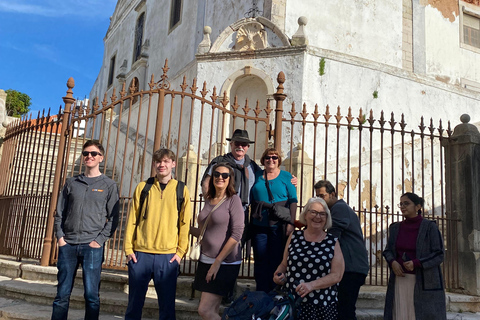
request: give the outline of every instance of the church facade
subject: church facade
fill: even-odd
[[[185,1],[181,0],[152,1],[144,0],[127,1],[119,0],[104,40],[105,46],[103,65],[90,94],[90,98],[109,96],[114,88],[119,91],[124,82],[129,86],[134,78],[139,90],[147,90],[151,75],[161,76],[166,58],[169,62],[169,79],[173,86],[178,86],[185,75],[188,81],[196,77],[200,83],[205,81],[230,99],[236,95],[241,103],[247,98],[250,102],[258,100],[262,105],[274,93],[276,75],[282,70],[285,74],[286,104],[304,104],[311,112],[315,104],[362,110],[365,115],[372,110],[377,117],[380,111],[404,113],[406,122],[416,123],[421,115],[428,118],[458,121],[460,114],[469,113],[473,122],[478,122],[474,112],[480,100],[480,7],[477,0],[450,1],[448,5],[426,0],[342,0],[333,2],[313,0],[244,0],[240,1],[206,0]]]

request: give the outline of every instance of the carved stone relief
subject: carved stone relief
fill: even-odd
[[[235,44],[234,49],[238,51],[246,51],[262,49],[267,48],[266,32],[264,29],[263,25],[257,22],[250,22],[240,27],[237,31],[236,40]]]

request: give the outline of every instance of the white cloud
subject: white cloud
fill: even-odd
[[[15,1],[7,0],[0,0],[0,12],[5,12],[21,14],[36,15],[48,17],[74,16],[78,17],[101,18],[112,16],[117,0],[112,0],[45,0],[41,1],[35,0],[19,0]]]

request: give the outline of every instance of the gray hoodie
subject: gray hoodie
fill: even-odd
[[[118,189],[115,181],[102,174],[100,176],[91,178],[82,174],[67,179],[63,189],[59,196],[55,218],[55,233],[58,239],[63,237],[66,242],[72,244],[82,244],[89,243],[93,240],[103,246],[106,241],[111,237],[116,229],[118,223],[119,201]]]

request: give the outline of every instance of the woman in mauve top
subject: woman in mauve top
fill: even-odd
[[[198,309],[199,315],[204,319],[220,319],[219,312],[222,297],[229,296],[233,290],[242,260],[241,246],[240,242],[244,227],[244,212],[241,200],[235,193],[234,184],[234,172],[228,163],[219,163],[213,167],[205,204],[198,217],[198,228],[202,228],[209,214],[215,206],[225,199],[211,214],[201,244],[201,254],[198,264],[195,277],[194,288],[202,293]]]
[[[408,192],[401,196],[399,206],[405,220],[390,224],[388,242],[383,254],[391,269],[384,310],[384,319],[408,320],[437,319],[441,320],[446,318],[445,294],[443,284],[443,280],[440,265],[443,261],[444,255],[443,239],[435,222],[421,217],[424,200],[416,194]]]

